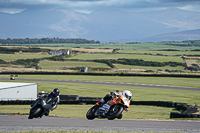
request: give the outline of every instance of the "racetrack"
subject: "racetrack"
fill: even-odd
[[[97,120],[99,119],[91,120],[74,118],[70,118],[48,117],[43,117],[40,119],[33,119],[29,120],[27,116],[4,115],[0,115],[0,132],[7,132],[28,131],[50,130],[53,131],[97,131],[102,132],[106,131],[123,132],[171,132],[179,131],[182,132],[199,133],[200,131],[200,121],[167,121],[145,120]]]

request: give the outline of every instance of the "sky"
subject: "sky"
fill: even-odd
[[[200,0],[0,0],[0,12],[2,12],[12,14],[19,13],[29,8],[39,8],[46,7],[53,8],[70,10],[88,14],[94,11],[94,10],[106,8],[116,8],[125,11],[129,12],[142,11],[153,11],[164,10],[168,8],[177,8],[185,10],[200,12]]]

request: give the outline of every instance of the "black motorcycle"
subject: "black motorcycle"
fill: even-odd
[[[36,101],[32,106],[30,110],[30,111],[28,119],[39,118],[41,118],[48,110],[49,112],[50,107],[51,108],[50,104],[46,104],[49,102],[47,101],[46,103],[46,100],[41,98],[37,99]]]

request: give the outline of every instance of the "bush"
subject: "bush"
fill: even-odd
[[[0,60],[0,64],[7,64],[7,62],[1,59]]]
[[[95,62],[104,63],[111,67],[111,68],[115,68],[115,67],[112,63],[111,61],[107,60],[92,60]]]
[[[121,58],[117,60],[116,63],[127,65],[131,65],[146,66],[165,66],[165,64],[160,62],[146,61],[145,61],[141,59],[129,59]]]

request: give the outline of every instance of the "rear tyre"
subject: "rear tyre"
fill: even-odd
[[[86,114],[86,118],[89,120],[93,120],[95,117],[95,113],[98,108],[98,106],[94,105],[96,106],[94,106],[88,110],[88,112]]]
[[[124,110],[124,108],[123,105],[118,104],[118,105],[115,105],[111,107],[107,115],[108,120],[112,120],[119,117],[122,117],[121,113],[122,114],[123,110]],[[120,116],[121,115],[121,116]]]
[[[123,115],[124,114],[120,114],[117,118],[117,119],[121,119]]]
[[[31,119],[36,118],[40,116],[41,116],[42,110],[40,107],[38,108],[34,109],[36,110],[30,111],[30,113],[28,119]]]

